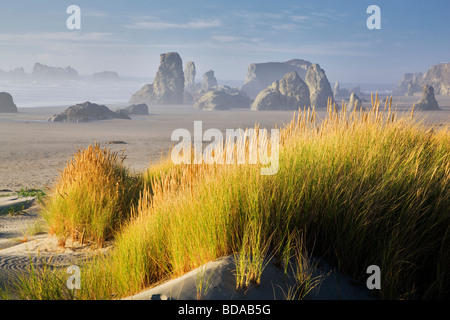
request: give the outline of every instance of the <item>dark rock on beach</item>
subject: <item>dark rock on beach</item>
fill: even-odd
[[[121,112],[114,112],[104,105],[100,105],[88,102],[84,102],[70,107],[62,113],[58,115],[54,115],[49,121],[56,122],[85,122],[102,120],[115,119],[131,119],[129,116]]]
[[[127,115],[148,115],[148,108],[147,104],[139,104],[135,105],[132,105],[126,108],[117,110],[117,112],[121,112]]]
[[[4,92],[0,92],[0,113],[17,113],[17,107],[13,101],[11,94]]]

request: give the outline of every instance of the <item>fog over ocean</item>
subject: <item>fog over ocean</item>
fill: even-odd
[[[0,81],[0,92],[9,92],[13,97],[14,101],[18,108],[44,107],[63,106],[69,106],[87,101],[99,104],[112,105],[127,105],[131,95],[137,91],[145,84],[150,82],[137,78],[125,78],[115,82],[97,82],[89,80],[63,81],[54,82],[32,81]]]

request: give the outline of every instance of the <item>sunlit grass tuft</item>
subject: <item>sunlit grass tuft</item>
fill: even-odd
[[[137,202],[140,185],[140,178],[132,177],[122,163],[117,152],[112,152],[108,149],[102,149],[99,144],[94,144],[85,149],[79,149],[68,163],[58,180],[48,194],[43,203],[43,216],[47,220],[50,230],[59,237],[61,244],[65,243],[67,237],[83,242],[92,242],[100,246],[118,230],[123,222],[129,217],[131,206]]]

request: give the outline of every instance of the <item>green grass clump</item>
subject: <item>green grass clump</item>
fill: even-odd
[[[107,149],[102,149],[96,144],[84,149],[79,149],[68,164],[44,201],[42,211],[52,233],[56,234],[60,239],[61,244],[65,243],[66,238],[70,236],[74,240],[85,242],[92,242],[101,246],[105,240],[111,238],[125,220],[129,218],[131,206],[137,202],[141,179],[131,176],[120,160],[118,154]]]
[[[34,197],[40,202],[42,201],[45,196],[46,195],[44,191],[40,189],[35,189],[21,188],[17,193],[19,197]]]

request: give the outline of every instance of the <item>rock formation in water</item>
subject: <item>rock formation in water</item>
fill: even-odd
[[[236,88],[232,88],[228,86],[218,86],[206,92],[195,102],[194,107],[204,110],[226,110],[234,108],[250,108],[251,99],[241,90]]]
[[[130,105],[137,104],[148,104],[146,105],[152,104],[156,100],[155,95],[153,89],[153,84],[148,84],[146,85],[145,85],[130,98],[129,103]]]
[[[393,91],[393,95],[405,96],[411,96],[415,93],[421,90],[421,85],[419,84],[423,75],[421,74],[423,73],[406,73],[401,80],[398,85]]]
[[[148,105],[157,104],[183,104],[184,86],[185,79],[182,67],[182,60],[178,53],[174,52],[160,54],[160,65],[153,83],[145,85],[130,98],[129,104],[140,104],[144,103]]]
[[[11,94],[4,92],[0,92],[0,113],[16,113],[18,112],[17,107],[13,101]]]
[[[194,62],[190,61],[188,63],[187,61],[184,71],[184,75],[185,79],[184,90],[191,93],[195,91],[196,89],[195,79],[196,73],[196,68]]]
[[[424,111],[429,111],[440,110],[440,109],[434,95],[434,89],[432,86],[428,85],[424,85],[422,88],[423,95],[421,100],[417,103],[415,105],[415,110]]]
[[[348,90],[343,88],[343,89],[340,88],[340,84],[339,81],[336,81],[334,86],[333,93],[334,97],[340,97],[345,98],[349,96],[349,94]]]
[[[78,72],[70,67],[63,68],[44,65],[39,63],[35,63],[31,76],[36,79],[49,80],[72,80],[78,78]]]
[[[272,85],[261,91],[257,96],[252,105],[252,110],[298,110],[299,108],[310,107],[310,91],[307,85],[300,77],[297,72],[294,71],[286,74],[281,80],[277,80],[272,83]]]
[[[95,81],[108,82],[113,81],[117,81],[119,80],[119,76],[117,72],[111,71],[105,71],[101,72],[95,73],[92,75],[92,79]]]
[[[450,63],[442,63],[444,64],[439,64],[432,67],[427,71],[421,80],[421,85],[431,85],[434,89],[434,94],[439,95],[450,95]]]
[[[195,102],[194,100],[194,96],[191,92],[185,91],[184,90],[183,99],[183,104],[187,104],[190,105],[194,103]]]
[[[185,82],[181,57],[175,52],[171,52],[169,53],[160,54],[160,65],[153,83],[153,89],[156,99],[155,103],[160,104],[183,104],[184,82]]]
[[[357,94],[353,92],[350,97],[349,101],[347,105],[347,111],[352,112],[356,109],[356,111],[365,111],[365,109],[362,105],[362,101]]]
[[[62,113],[58,115],[54,115],[49,121],[56,122],[85,122],[102,120],[115,119],[130,119],[130,117],[124,113],[111,111],[108,107],[88,102],[84,102],[70,107]]]
[[[303,80],[309,67],[311,62],[299,59],[294,59],[284,62],[279,62],[257,63],[251,64],[248,68],[246,79],[241,89],[246,92],[251,99],[255,99],[259,92],[271,85],[274,81],[279,80],[287,73],[295,71]]]
[[[13,80],[26,80],[29,75],[25,73],[25,72],[24,68],[20,67],[12,70],[8,72],[8,77]]]
[[[365,95],[361,89],[361,86],[359,85],[357,86],[352,88],[348,90],[349,92],[354,93],[358,95],[362,101],[367,101],[364,97]]]
[[[201,84],[202,89],[210,89],[215,87],[219,85],[218,84],[216,77],[214,75],[214,71],[212,70],[208,70],[203,76],[203,80]]]
[[[325,74],[324,70],[320,68],[320,65],[316,64],[312,64],[308,69],[305,77],[305,81],[310,91],[310,95],[311,107],[318,108],[327,108],[328,99],[331,98],[333,99],[333,93],[329,82]]]
[[[411,96],[417,93],[421,92],[423,86],[428,85],[433,86],[435,95],[450,95],[450,63],[443,63],[436,65],[432,66],[425,74],[419,73],[409,73],[405,74],[393,92],[393,95],[404,95]]]

